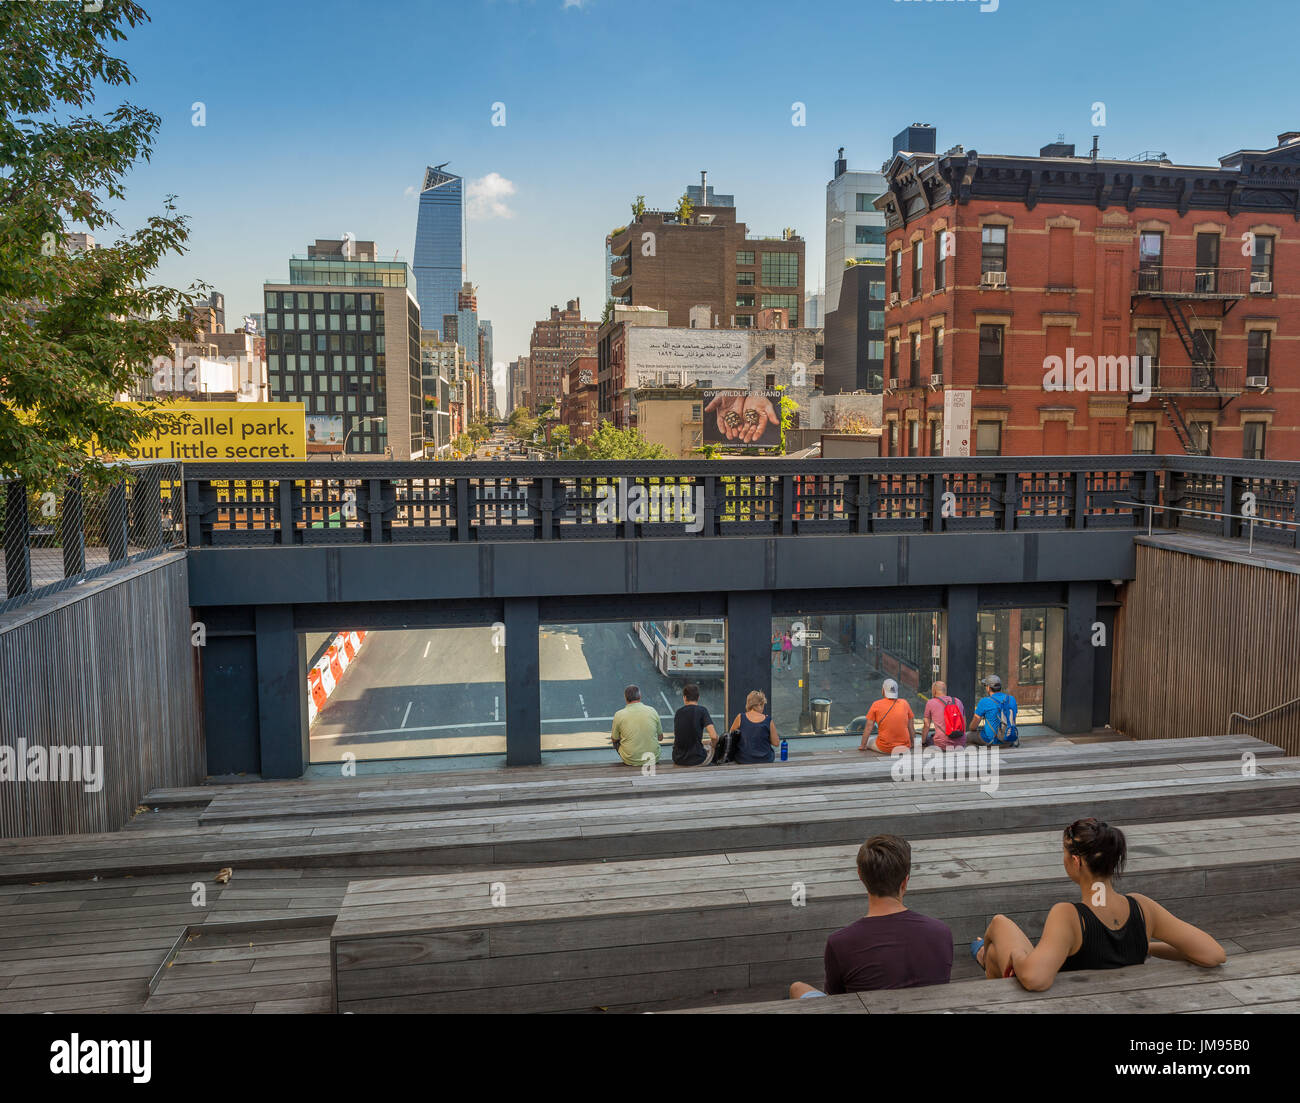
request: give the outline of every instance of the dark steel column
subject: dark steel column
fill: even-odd
[[[728,592],[726,644],[727,649],[726,680],[727,714],[724,722],[729,725],[736,715],[745,710],[745,700],[749,692],[758,690],[764,693],[770,704],[772,695],[770,638],[772,629],[772,602],[770,592],[763,591]],[[782,739],[797,733],[779,730]],[[720,734],[725,729],[715,724]]]
[[[262,778],[296,778],[302,776],[305,764],[303,750],[303,702],[306,691],[306,672],[300,665],[299,644],[293,625],[293,607],[288,605],[255,607],[257,683],[261,770]]]
[[[1094,696],[1097,656],[1092,641],[1094,624],[1099,620],[1097,607],[1098,587],[1095,582],[1071,582],[1068,587],[1067,605],[1065,609],[1049,609],[1046,624],[1046,655],[1044,705],[1044,723],[1064,734],[1086,733],[1093,730]]]
[[[978,588],[974,586],[953,586],[946,589],[943,612],[942,646],[944,650],[942,667],[949,694],[958,696],[965,706],[968,724],[983,689],[977,685],[978,621]],[[929,687],[922,685],[923,692]]]
[[[505,686],[507,766],[536,765],[541,762],[541,715],[540,700],[539,611],[537,598],[510,598],[505,601],[504,621],[505,629]]]

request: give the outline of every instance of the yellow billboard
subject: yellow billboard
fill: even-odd
[[[122,458],[137,460],[168,460],[222,462],[239,462],[306,459],[307,441],[304,403],[201,402],[179,401],[166,406],[167,424],[148,436],[139,438]],[[137,409],[156,407],[154,403],[121,403]]]

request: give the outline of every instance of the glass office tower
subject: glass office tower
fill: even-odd
[[[463,280],[463,186],[461,177],[443,171],[444,165],[427,168],[421,190],[412,268],[416,282],[416,290],[422,318],[432,320],[458,311],[457,297]]]

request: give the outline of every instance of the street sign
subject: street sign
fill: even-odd
[[[809,630],[804,632],[804,638],[807,640],[818,640],[822,638],[822,632],[819,630]]]

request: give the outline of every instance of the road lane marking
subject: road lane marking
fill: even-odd
[[[584,696],[580,692],[579,696],[580,706],[582,710],[584,718],[588,718],[588,711],[585,702]]]
[[[404,730],[412,708],[413,701],[409,701],[402,721],[401,728]]]
[[[494,721],[499,721],[499,695],[494,697]]]
[[[423,659],[428,657],[431,644],[431,640],[426,642],[426,646],[423,653]]]
[[[635,648],[638,646],[638,641],[628,632],[626,634],[632,646]]]

